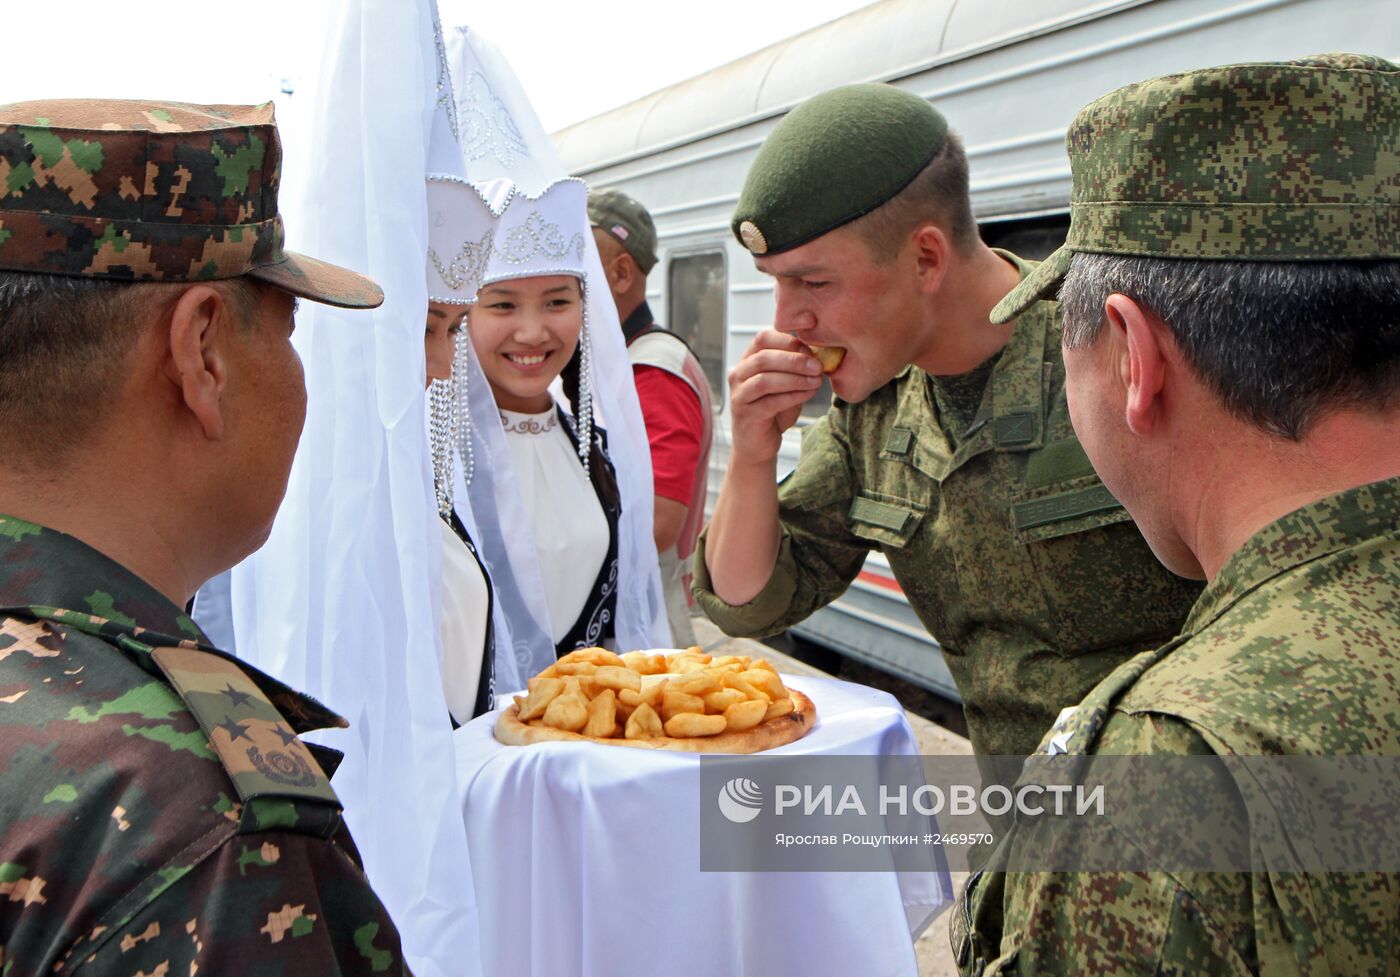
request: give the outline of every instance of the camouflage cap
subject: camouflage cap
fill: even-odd
[[[990,319],[998,324],[1016,317],[1036,300],[1054,295],[1076,251],[1166,258],[1295,261],[1400,258],[1400,66],[1380,58],[1349,54],[1325,54],[1288,62],[1231,65],[1158,78],[1118,89],[1085,107],[1070,126],[1066,141],[1072,169],[1071,224],[1066,243],[996,306]]]
[[[637,263],[644,276],[657,264],[657,234],[651,215],[642,204],[621,191],[610,189],[590,192],[588,199],[588,212],[590,223],[616,238]]]
[[[284,231],[277,200],[281,153],[272,104],[240,106],[94,99],[39,101],[0,105],[0,270],[133,281],[199,281],[249,276],[314,301],[351,308],[374,308],[384,300],[378,285],[362,275],[283,249]]]
[[[856,84],[821,93],[789,112],[767,137],[748,172],[731,224],[735,236],[753,254],[773,254],[797,247],[878,208],[905,188],[941,152],[947,136],[947,121],[923,97],[886,84]]]

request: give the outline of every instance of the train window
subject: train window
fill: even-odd
[[[984,242],[989,246],[1007,250],[1027,260],[1043,260],[1064,244],[1069,225],[1068,215],[1049,215],[1037,218],[1001,221],[990,221],[981,225],[979,229]]]
[[[721,410],[724,402],[727,283],[725,257],[721,250],[674,257],[670,262],[668,272],[668,307],[667,327],[687,342],[699,360],[711,387],[713,401],[717,410]]]

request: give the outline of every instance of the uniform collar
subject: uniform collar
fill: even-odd
[[[1247,595],[1270,580],[1293,569],[1382,536],[1400,537],[1400,476],[1346,490],[1297,509],[1260,530],[1228,559],[1193,607],[1182,632],[1197,634]]]
[[[915,366],[906,367],[896,379],[914,381],[904,383],[884,457],[903,454],[919,469],[939,482],[972,458],[989,451],[1031,451],[1044,446],[1046,412],[1044,370],[1046,346],[1058,306],[1052,301],[1037,302],[1016,320],[1014,330],[988,381],[978,413],[956,449],[948,439],[930,431],[926,420],[935,414],[928,375]],[[1023,280],[1037,265],[999,248],[993,252],[1016,267]],[[903,443],[905,452],[891,452]]]
[[[74,628],[107,641],[141,668],[165,681],[164,673],[149,655],[152,648],[164,646],[196,647],[235,662],[274,703],[297,732],[348,725],[342,717],[237,658],[215,649],[190,617],[146,581],[75,537],[0,513],[0,615],[17,612]]]

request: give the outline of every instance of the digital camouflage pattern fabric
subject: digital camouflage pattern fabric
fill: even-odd
[[[209,646],[190,619],[143,581],[73,537],[0,515],[0,973],[6,977],[82,973],[134,975],[251,974],[285,977],[405,974],[396,930],[363,873],[326,776],[339,758],[333,751],[304,745],[294,734],[345,722],[314,701]]]
[[[249,275],[302,297],[348,307],[376,307],[383,294],[371,280],[347,270],[284,250],[284,226],[278,211],[281,151],[271,102],[256,106],[216,106],[95,99],[40,101],[0,105],[0,270],[135,281],[189,281],[223,279]]]
[[[971,742],[979,755],[1028,755],[1063,707],[1075,704],[1122,661],[1175,635],[1201,588],[1162,569],[1128,515],[1098,479],[1073,433],[1065,400],[1058,304],[1041,301],[1019,318],[1010,342],[994,368],[971,429],[949,433],[934,403],[928,376],[914,366],[859,405],[837,402],[825,417],[805,432],[799,466],[780,486],[781,551],[769,584],[753,601],[737,608],[711,592],[702,543],[695,562],[695,593],[708,617],[729,634],[761,637],[789,627],[842,594],[857,576],[870,550],[883,552],[917,615],[939,643],[963,700]],[[1027,274],[1033,265],[999,251]]]
[[[1363,54],[1326,54],[1289,62],[1230,65],[1157,78],[1121,88],[1092,102],[1077,115],[1066,135],[1072,174],[1071,225],[1065,245],[993,310],[993,322],[1006,322],[1035,299],[1054,294],[1075,251],[1177,258],[1294,261],[1400,257],[1400,110],[1400,65]]]
[[[1400,501],[1400,477],[1356,488],[1303,507],[1264,528],[1233,555],[1201,596],[1177,641],[1123,664],[1048,734],[1042,751],[1101,755],[1400,756]],[[973,879],[952,922],[954,949],[963,974],[1257,975],[1261,977],[1381,976],[1393,973],[1400,936],[1400,882],[1394,874],[1266,871],[1250,873],[989,873]],[[1250,807],[1251,847],[1278,827],[1273,798]],[[1000,842],[1006,848],[1028,843],[1021,824]],[[1287,836],[1289,850],[1306,850],[1309,838]]]

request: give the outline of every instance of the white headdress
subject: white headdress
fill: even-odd
[[[387,302],[372,313],[350,313],[324,306],[303,306],[293,338],[305,365],[309,412],[283,504],[267,544],[233,572],[231,598],[239,655],[347,715],[351,728],[312,736],[346,754],[333,780],[369,877],[400,931],[409,966],[421,977],[480,974],[476,912],[457,782],[452,734],[439,670],[441,530],[434,508],[424,403],[424,323],[427,295],[421,258],[429,238],[424,176],[457,158],[455,106],[434,0],[344,0],[332,6],[318,81],[290,107],[303,126],[290,125],[285,207],[289,236],[379,281]],[[463,496],[456,508],[470,532],[475,522]]]
[[[588,323],[586,256],[591,234],[587,213],[587,184],[571,177],[552,183],[535,196],[522,191],[506,178],[474,184],[449,175],[428,175],[429,231],[427,274],[431,299],[458,304],[474,302],[478,288],[509,279],[559,275],[576,276],[582,289],[584,323],[578,347],[582,368],[579,401],[575,408],[581,462],[587,468],[592,436],[591,338]]]
[[[431,218],[434,250],[446,270],[463,283],[454,287],[429,260],[430,293],[447,301],[467,302],[468,277],[457,275],[471,264],[471,253],[453,271],[453,261],[472,243],[484,261],[477,271],[481,285],[504,278],[569,273],[584,280],[585,329],[580,341],[580,403],[576,405],[581,447],[591,443],[584,428],[594,415],[607,430],[609,454],[616,471],[623,512],[619,528],[619,575],[616,642],[624,650],[670,645],[652,528],[654,497],[649,445],[616,312],[586,216],[586,185],[569,176],[511,70],[493,44],[463,26],[446,32],[446,47],[457,93],[456,112],[468,184],[447,180],[430,192],[431,207],[460,193],[463,203],[500,215],[498,225],[473,235],[460,228],[449,235],[450,219]],[[533,540],[518,528],[528,524],[512,474],[509,448],[496,411],[476,408],[484,381],[473,357],[470,435],[475,468],[470,491],[481,534],[476,541],[498,585],[497,598],[511,606],[509,641],[497,633],[496,682],[499,691],[524,687],[525,680],[554,662],[554,647]],[[488,230],[492,230],[489,251],[480,247]]]

